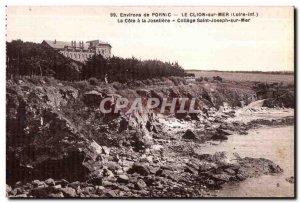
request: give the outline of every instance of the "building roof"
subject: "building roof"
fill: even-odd
[[[44,40],[43,42],[47,43],[49,46],[55,49],[63,49],[67,46],[71,47],[72,46],[71,41],[69,42],[62,41],[52,40]],[[84,50],[85,49],[87,50],[89,46],[89,44],[87,43],[83,43]],[[76,47],[80,48],[79,47],[79,42],[76,42]]]
[[[103,45],[107,45],[111,47],[112,46],[108,43],[100,40],[92,40],[88,41],[85,43],[92,44],[92,46]]]
[[[71,41],[67,42],[63,41],[51,40],[44,40],[43,42],[47,43],[49,46],[55,49],[63,49],[67,46],[72,47]],[[111,47],[111,45],[109,43],[101,41],[102,40],[92,40],[83,43],[84,50],[87,50],[92,42],[92,46],[103,45],[107,45]],[[79,47],[79,41],[76,42],[76,47],[80,48]]]

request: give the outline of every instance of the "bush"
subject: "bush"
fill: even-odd
[[[97,78],[92,77],[88,79],[88,82],[92,85],[99,85],[99,83],[97,79]]]
[[[188,77],[195,77],[195,74],[193,73],[186,73],[185,76]]]
[[[6,71],[8,77],[17,75],[24,76],[52,76],[57,79],[64,80],[80,80],[80,69],[82,68],[82,64],[81,64],[63,56],[55,50],[42,44],[40,44],[29,42],[24,42],[20,40],[14,40],[11,42],[7,42],[6,45],[7,50],[6,53],[7,58]]]
[[[222,82],[223,79],[219,76],[214,76],[213,79],[214,80]]]
[[[195,79],[197,82],[202,82],[203,81],[203,77],[200,77]]]
[[[208,81],[208,78],[206,77],[203,78],[204,81]]]
[[[107,59],[104,58],[100,55],[95,55],[89,59],[84,66],[82,73],[83,79],[94,77],[102,80],[106,77],[109,82],[117,81],[122,83],[129,82],[135,80],[142,80],[151,79],[157,77],[162,77],[177,76],[184,77],[185,73],[182,67],[177,63],[164,62],[157,60],[139,60],[135,58],[128,58],[114,57]]]

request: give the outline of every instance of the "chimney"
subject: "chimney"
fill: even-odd
[[[74,46],[76,49],[76,41],[74,41]]]
[[[56,44],[56,38],[54,41],[54,44]]]
[[[73,47],[73,39],[71,42],[71,47]]]

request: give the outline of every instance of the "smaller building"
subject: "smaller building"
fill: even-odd
[[[52,48],[59,51],[64,56],[83,63],[87,61],[88,59],[89,58],[96,54],[101,54],[104,58],[108,58],[111,57],[111,46],[109,43],[98,40],[94,40],[85,42],[81,41],[77,42],[75,40],[70,42],[61,41],[53,40],[45,40],[41,43],[44,45]]]

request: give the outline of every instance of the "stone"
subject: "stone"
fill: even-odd
[[[79,188],[77,187],[81,185],[82,184],[78,181],[74,181],[76,182],[69,183],[68,185],[69,189],[70,187],[75,189]]]
[[[231,175],[234,175],[236,173],[233,169],[227,168],[228,169],[224,169],[224,171]]]
[[[119,175],[119,177],[117,179],[118,182],[121,183],[125,183],[125,184],[129,182],[129,179],[127,175]]]
[[[47,197],[54,198],[63,198],[64,196],[62,192],[58,192],[60,193],[53,193],[48,195]]]
[[[67,188],[62,188],[60,189],[64,196],[67,197],[76,197],[76,190],[75,189],[70,187],[65,187]]]
[[[34,180],[30,183],[35,187],[38,187],[44,185],[44,182],[38,180]]]
[[[223,173],[224,174],[214,174],[210,176],[213,177],[215,180],[228,182],[229,181],[231,176],[227,174]]]
[[[27,198],[27,194],[19,194],[13,197],[17,198]]]
[[[215,134],[210,138],[213,140],[228,140],[228,137],[226,135],[217,133]]]
[[[286,181],[292,184],[294,183],[294,176],[292,176],[290,177],[285,179]]]
[[[191,167],[187,166],[186,166],[184,170],[186,172],[193,174],[197,174],[197,171]]]
[[[107,197],[116,197],[117,196],[115,192],[112,190],[108,190],[103,194]]]
[[[242,181],[246,179],[246,177],[245,176],[241,174],[237,174],[236,177],[240,180]]]
[[[44,181],[48,186],[55,186],[55,181],[51,178],[48,179]]]
[[[230,130],[226,129],[218,128],[216,129],[219,134],[226,135],[230,135],[234,134],[234,132]]]
[[[146,183],[141,179],[139,179],[136,183],[136,185],[135,185],[137,189],[142,190],[147,187]]]
[[[84,195],[89,195],[96,192],[95,188],[93,187],[84,187],[86,188],[82,188],[81,193],[86,194]]]
[[[106,146],[102,146],[102,153],[108,155],[110,154],[110,149],[107,147]]]
[[[12,192],[12,188],[10,186],[6,184],[6,193],[7,195],[11,193]]]
[[[116,171],[122,167],[116,162],[110,161],[106,164],[106,165],[108,169],[112,171]]]
[[[41,198],[42,197],[47,197],[48,195],[48,191],[44,188],[35,188],[30,191],[30,195],[32,195],[32,196]]]
[[[87,181],[87,183],[89,183],[95,185],[102,185],[102,177],[97,177],[93,178]]]
[[[15,184],[15,187],[19,187],[22,186],[22,182],[21,181],[17,181]]]
[[[196,135],[193,131],[192,132],[189,128],[182,137],[182,138],[187,139],[196,139]]]
[[[55,185],[62,185],[60,186],[65,187],[70,183],[66,180],[64,179],[60,179],[62,180],[55,181]]]
[[[144,165],[139,163],[135,163],[128,171],[128,173],[132,174],[133,173],[137,173],[141,175],[146,176],[150,174],[150,172],[147,166]]]

